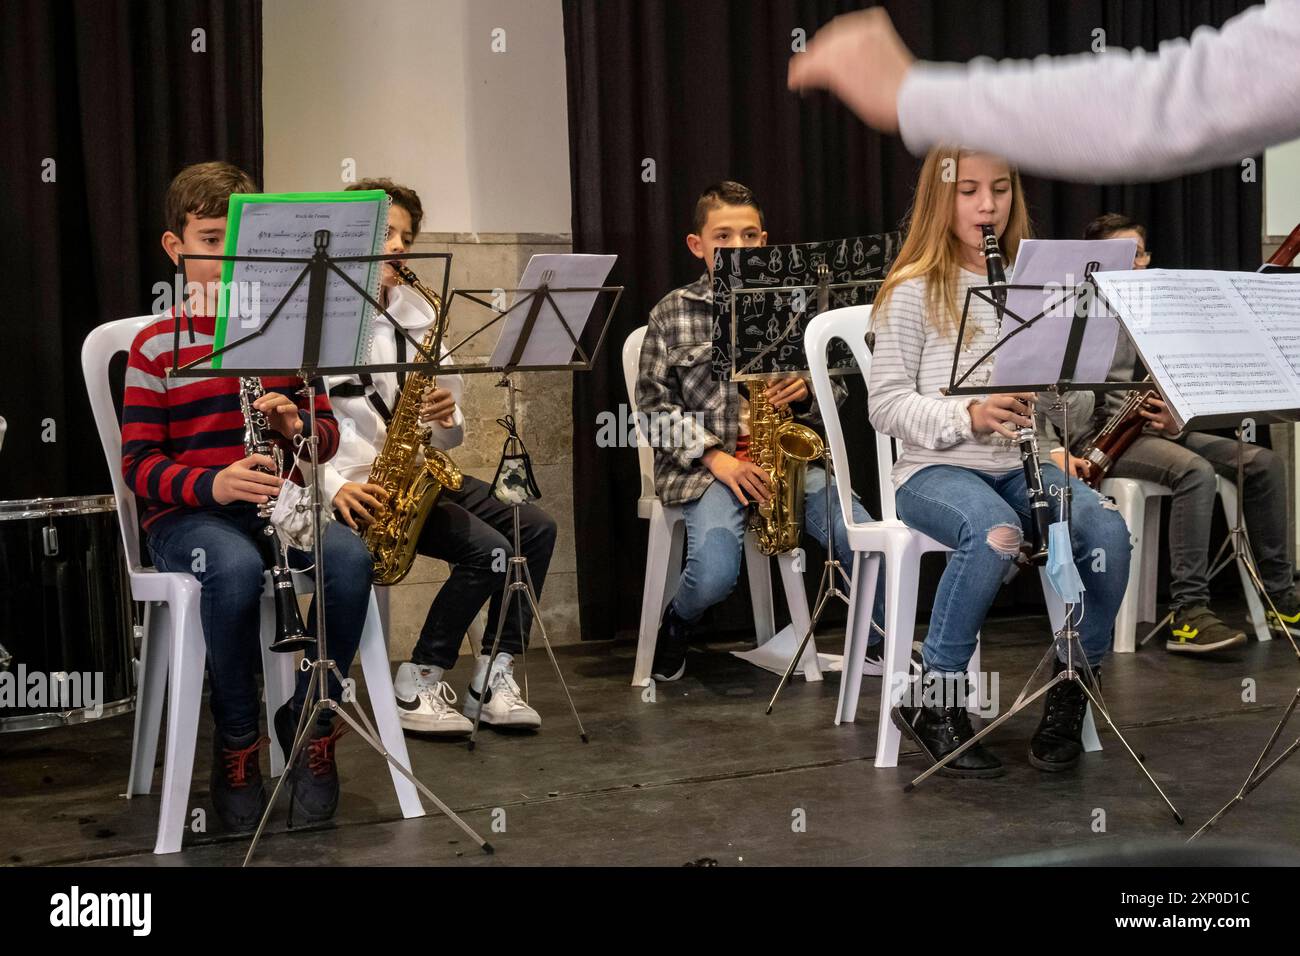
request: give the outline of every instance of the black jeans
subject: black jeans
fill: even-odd
[[[490,601],[482,652],[489,653],[500,616],[508,559],[513,556],[513,509],[494,498],[489,483],[467,475],[459,492],[445,491],[426,521],[416,548],[420,554],[450,562],[453,571],[433,601],[411,656],[413,663],[449,669],[454,666],[463,637],[485,601]],[[539,600],[556,540],[556,522],[532,503],[520,507],[520,544]],[[518,655],[524,649],[533,618],[525,596],[520,592],[512,597],[502,630],[500,651]]]

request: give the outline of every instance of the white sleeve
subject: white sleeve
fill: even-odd
[[[366,482],[372,464],[379,451],[354,423],[353,410],[367,409],[367,399],[363,398],[332,399],[336,417],[339,422],[339,446],[335,455],[327,462],[322,464],[320,471],[320,482],[323,495],[331,504],[338,491],[346,482]]]
[[[1220,30],[1199,27],[1190,38],[1163,42],[1156,53],[1120,51],[1024,61],[973,60],[969,65],[917,63],[907,74],[897,96],[900,133],[909,151],[919,156],[934,145],[949,143],[998,154],[1026,172],[1090,182],[1157,180],[1239,161],[1300,135],[1300,0],[1273,0],[1230,19]]]
[[[332,507],[334,499],[340,489],[348,481],[328,462],[321,465],[320,470],[320,491],[322,500]]]
[[[446,452],[461,445],[464,440],[464,418],[461,406],[463,394],[463,377],[457,374],[437,375],[436,381],[439,387],[446,388],[451,394],[456,403],[453,425],[449,427],[444,427],[435,422],[430,425],[429,440],[432,446]]]

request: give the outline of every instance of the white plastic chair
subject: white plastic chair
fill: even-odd
[[[1160,527],[1160,498],[1172,494],[1171,488],[1149,481],[1124,478],[1106,478],[1100,484],[1100,492],[1114,499],[1129,528],[1132,548],[1127,589],[1116,618],[1114,647],[1115,653],[1131,653],[1136,650],[1137,630],[1139,621],[1155,621]]]
[[[1126,478],[1105,478],[1100,485],[1101,492],[1114,498],[1128,525],[1133,546],[1128,586],[1116,620],[1114,650],[1118,653],[1131,653],[1137,650],[1137,630],[1139,622],[1158,620],[1156,613],[1161,516],[1160,498],[1171,495],[1172,489],[1150,481]],[[1237,566],[1246,600],[1251,624],[1259,641],[1272,640],[1272,634],[1267,626],[1263,604],[1243,566],[1238,562]],[[1217,492],[1229,529],[1236,522],[1237,490],[1234,482],[1216,475]]]
[[[136,500],[121,474],[121,434],[110,387],[109,366],[114,354],[128,352],[136,334],[159,317],[145,316],[109,322],[91,331],[82,346],[82,366],[92,409],[112,480],[133,598],[145,603],[128,797],[151,792],[165,690],[167,699],[167,732],[158,830],[154,852],[160,854],[180,851],[186,822],[205,666],[206,649],[200,617],[200,583],[192,574],[163,572],[141,565]],[[410,763],[396,711],[386,648],[373,592],[359,653],[382,744],[408,770]],[[287,700],[294,686],[296,657],[268,650],[274,631],[274,613],[268,578],[261,618],[267,723],[270,729],[274,712]],[[424,812],[415,787],[395,769],[390,768],[404,817],[423,816]],[[285,759],[271,731],[271,774],[282,773]],[[310,587],[310,578],[294,575],[301,591]]]
[[[854,558],[845,644],[844,665],[835,724],[855,721],[880,557],[885,557],[886,585],[886,637],[875,767],[896,767],[901,737],[890,717],[891,707],[905,689],[910,666],[921,556],[931,552],[952,552],[950,548],[907,526],[897,516],[890,473],[896,455],[892,438],[877,432],[877,453],[881,498],[881,520],[862,523],[854,521],[850,504],[852,482],[842,425],[837,414],[823,415],[843,513]],[[805,329],[804,342],[818,406],[834,410],[833,391],[827,365],[827,346],[838,337],[850,346],[864,380],[869,376],[871,357],[864,338],[870,320],[871,306],[852,306],[828,311],[814,318]],[[1063,621],[1063,605],[1043,574],[1042,580],[1053,630]],[[1101,749],[1089,706],[1082,731],[1086,751]],[[978,643],[969,665],[973,685],[979,688],[980,650]],[[972,700],[972,710],[984,702]]]
[[[638,502],[638,516],[649,521],[649,537],[637,652],[632,685],[644,687],[649,684],[659,625],[664,611],[674,595],[667,584],[681,566],[685,534],[681,506],[663,506],[654,491],[653,451],[638,422],[637,429],[641,492]],[[776,635],[769,558],[760,551],[752,534],[746,534],[744,556],[753,606],[757,643],[761,646]],[[781,578],[795,633],[801,640],[811,622],[802,573],[796,569],[794,552],[778,556]],[[636,413],[636,386],[641,348],[648,327],[644,326],[630,333],[623,346],[623,367],[630,408]],[[813,641],[809,642],[801,662],[806,681],[823,680]]]

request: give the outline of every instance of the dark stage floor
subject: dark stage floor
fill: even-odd
[[[873,768],[879,679],[865,680],[862,711],[856,725],[833,726],[838,674],[817,685],[790,685],[771,718],[762,712],[777,679],[714,647],[691,654],[684,680],[659,687],[652,703],[630,684],[632,645],[563,647],[558,654],[592,741],[583,746],[544,654],[530,654],[532,699],[545,718],[540,734],[520,736],[484,731],[475,753],[460,744],[408,738],[416,774],[497,847],[496,856],[483,857],[451,822],[437,814],[411,821],[401,820],[384,763],[352,735],[339,744],[344,796],[335,825],[318,831],[287,833],[280,812],[258,852],[260,863],[394,865],[679,865],[709,857],[723,866],[777,864],[966,864],[1049,850],[1119,848],[1134,841],[1181,842],[1235,792],[1300,681],[1300,669],[1287,642],[1255,643],[1217,660],[1174,657],[1155,640],[1144,652],[1112,658],[1105,675],[1107,699],[1128,736],[1189,823],[1180,829],[1111,734],[1103,730],[1104,753],[1086,756],[1079,771],[1053,777],[1030,768],[1024,755],[1039,712],[1018,717],[999,731],[992,745],[1010,771],[993,782],[933,779],[909,795],[900,788],[922,765],[914,756],[892,771]],[[129,716],[57,731],[0,737],[0,863],[223,864],[239,863],[248,840],[189,832],[181,855],[152,856],[159,798],[124,799],[132,723]],[[1278,772],[1219,826],[1220,838],[1279,850],[1300,848],[1300,818],[1293,795],[1300,776],[1300,756]],[[986,631],[985,667],[999,671],[1001,705],[1007,707],[1045,647],[1041,621],[1000,620]],[[197,753],[191,807],[206,807],[210,741],[204,728]],[[458,694],[470,669],[464,659],[453,673]],[[1256,685],[1254,703],[1242,702],[1247,679]],[[1298,717],[1283,742],[1300,735]],[[838,650],[829,636],[821,650]]]

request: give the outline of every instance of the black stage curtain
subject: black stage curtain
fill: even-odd
[[[165,187],[181,166],[221,158],[243,167],[260,183],[262,160],[261,0],[177,0],[149,3],[126,0],[6,0],[0,7],[0,86],[6,106],[1,112],[0,257],[6,279],[0,323],[0,411],[9,427],[0,456],[0,497],[10,499],[112,492],[79,365],[84,336],[99,323],[152,311],[156,282],[171,282],[173,268],[160,247]]]
[[[796,28],[811,34],[835,15],[863,5],[845,0],[718,0],[712,3],[659,0],[564,0],[575,252],[618,253],[613,281],[628,287],[597,369],[574,380],[574,489],[582,634],[589,640],[636,632],[644,564],[645,529],[635,510],[639,486],[636,457],[630,449],[596,447],[597,415],[627,402],[620,359],[621,343],[664,293],[697,277],[703,269],[684,246],[694,199],[706,184],[729,177],[752,186],[763,203],[771,242],[818,240],[885,231],[899,226],[909,206],[919,165],[896,138],[875,135],[827,94],[801,98],[786,91],[786,72]],[[1241,0],[1163,0],[1157,3],[1081,0],[1067,4],[1020,0],[910,0],[885,4],[907,45],[922,59],[964,61],[979,55],[1020,58],[1088,52],[1101,30],[1109,47],[1148,49],[1204,24],[1219,25],[1250,4]],[[1235,166],[1160,183],[1098,187],[1028,179],[1027,191],[1037,235],[1078,238],[1088,220],[1105,211],[1126,211],[1148,225],[1155,267],[1255,268],[1260,260],[1262,186]],[[860,382],[846,410],[846,426],[859,436],[853,462],[854,486],[873,512],[877,498],[873,448]],[[744,585],[711,616],[714,630],[751,627]],[[654,181],[643,179],[647,159],[654,162]]]

